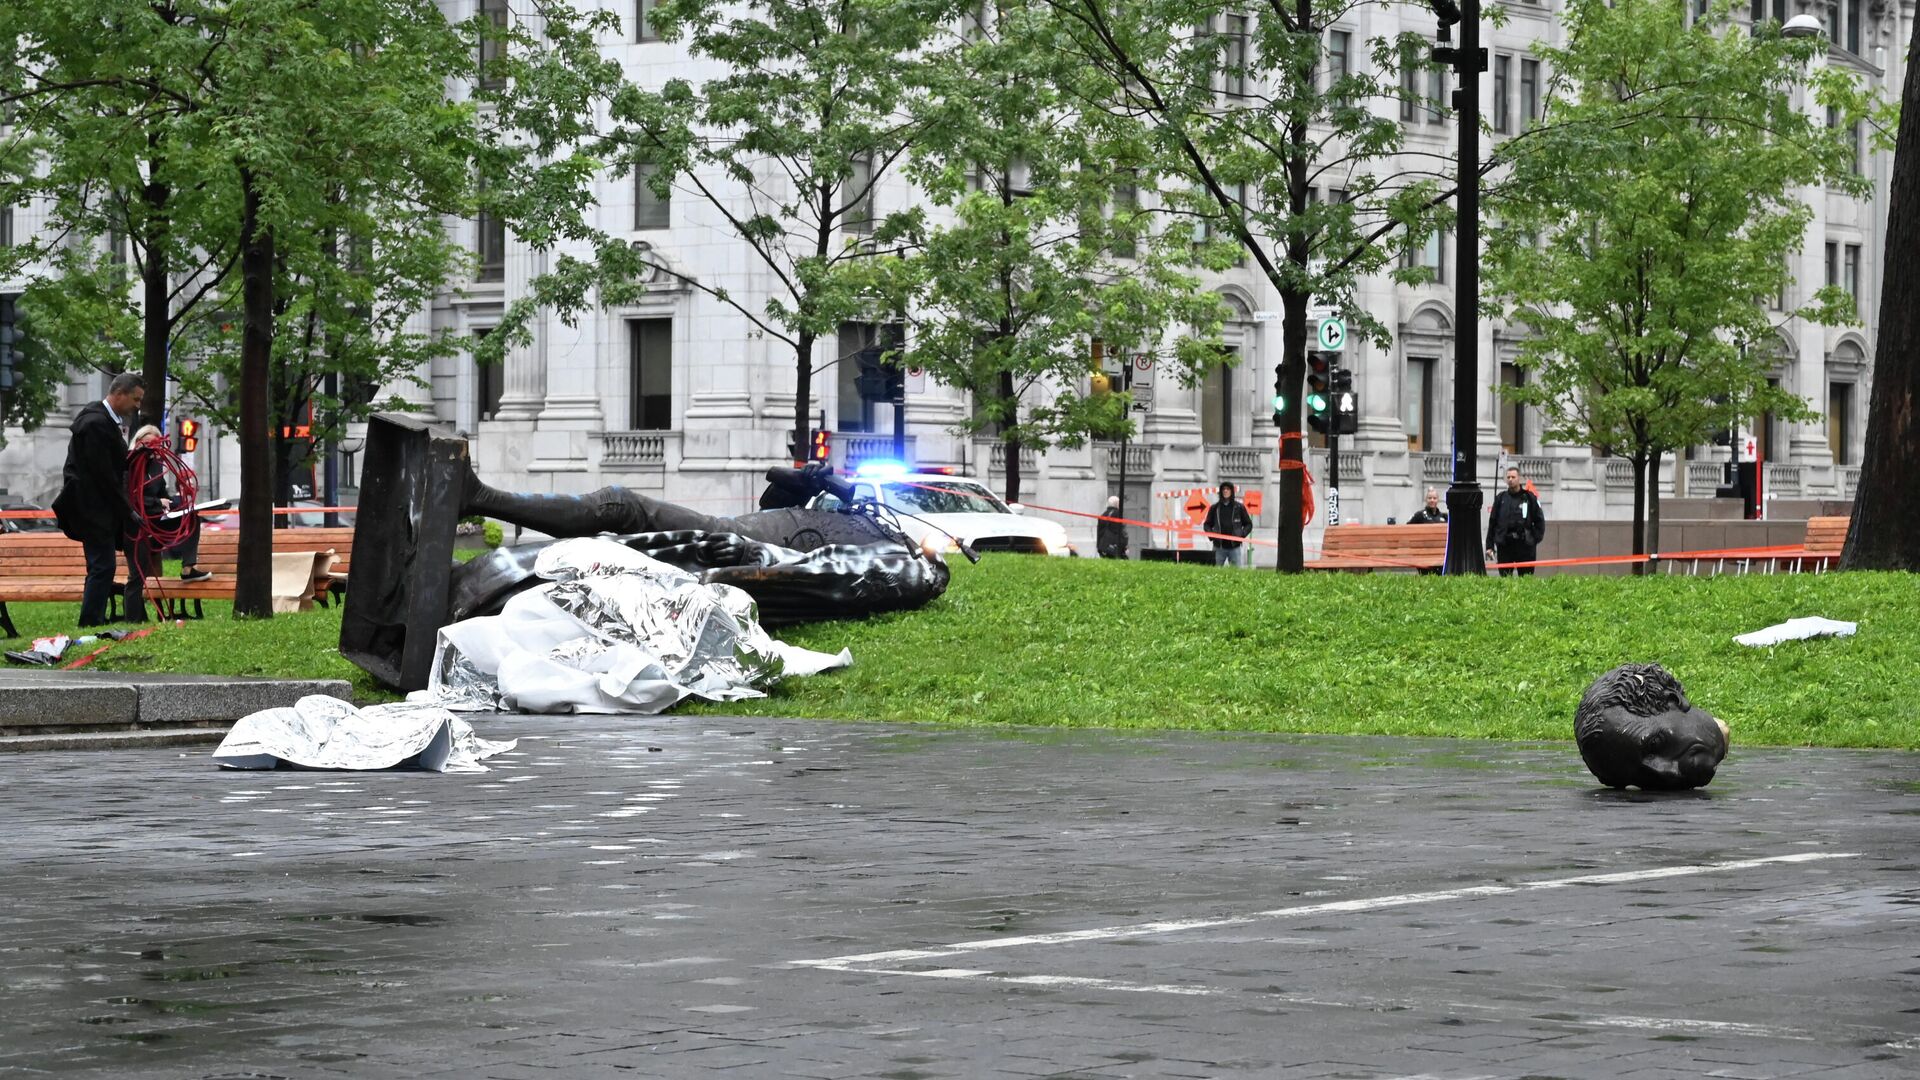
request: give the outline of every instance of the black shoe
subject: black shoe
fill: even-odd
[[[214,576],[213,572],[200,569],[182,572],[180,579],[184,583],[197,582],[211,580]]]

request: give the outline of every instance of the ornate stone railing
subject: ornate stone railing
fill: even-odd
[[[1694,497],[1703,497],[1716,491],[1723,482],[1724,470],[1722,463],[1691,461],[1686,463],[1687,489],[1688,495]]]
[[[1771,464],[1766,466],[1766,478],[1763,490],[1772,496],[1798,496],[1802,490],[1802,467],[1795,465],[1775,465]]]
[[[895,460],[894,443],[891,435],[864,434],[844,434],[837,436],[839,442],[838,453],[842,467],[849,469],[857,468],[862,462],[875,459]],[[910,465],[916,462],[916,436],[908,435],[904,441],[904,452],[900,460]]]
[[[1538,488],[1546,488],[1554,485],[1556,473],[1554,458],[1538,456],[1511,456],[1506,459],[1506,464],[1519,470],[1523,480],[1532,483]],[[1504,474],[1489,478],[1494,484],[1497,490],[1504,487]]]
[[[1143,482],[1147,480],[1152,466],[1152,446],[1131,441],[1126,444],[1127,458],[1127,470],[1130,482],[1136,477]],[[1120,471],[1120,457],[1121,443],[1105,443],[1098,446],[1104,450],[1106,467],[1110,479],[1117,479]]]
[[[1856,496],[1860,481],[1861,471],[1860,466],[1842,466],[1840,470],[1841,480],[1841,493],[1844,498],[1851,499]]]
[[[1205,451],[1217,461],[1216,472],[1219,479],[1248,480],[1259,480],[1262,476],[1264,463],[1262,450],[1252,447],[1221,445],[1208,445]]]
[[[1634,484],[1633,462],[1625,458],[1606,458],[1605,462],[1604,475],[1606,484],[1611,487],[1621,487],[1631,490]]]
[[[665,431],[598,432],[602,445],[601,467],[612,468],[664,468],[666,436]]]
[[[1419,462],[1416,478],[1421,484],[1444,487],[1452,483],[1452,460],[1450,454],[1443,452],[1415,452],[1411,455]]]
[[[995,441],[988,444],[988,472],[1004,473],[1006,462],[1006,446],[1004,442]],[[1021,446],[1019,462],[1023,474],[1029,476],[1035,475],[1038,468],[1038,455],[1032,447]]]

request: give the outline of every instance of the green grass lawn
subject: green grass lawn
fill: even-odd
[[[948,595],[923,610],[857,622],[823,623],[783,630],[785,640],[821,650],[852,649],[853,669],[783,684],[765,701],[683,707],[691,711],[896,721],[1567,739],[1578,698],[1593,677],[1621,662],[1660,662],[1678,675],[1695,701],[1730,723],[1737,744],[1920,747],[1920,576],[1866,573],[1705,578],[1564,576],[1538,579],[1450,579],[1396,575],[1284,575],[1180,565],[990,556],[977,567],[960,564]],[[363,696],[375,691],[337,652],[338,608],[250,623],[225,618],[225,605],[208,605],[210,618],[117,647],[97,664],[107,669],[352,677]],[[1732,643],[1733,635],[1806,614],[1858,621],[1858,636],[1751,650]],[[13,605],[23,633],[69,627],[75,605]]]

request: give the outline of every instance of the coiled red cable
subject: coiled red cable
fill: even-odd
[[[197,480],[192,468],[161,439],[154,439],[135,447],[129,451],[128,481],[130,502],[140,523],[135,538],[150,541],[156,552],[171,547],[187,538],[192,528],[190,514],[183,514],[168,521],[166,514],[193,507],[197,494]],[[149,480],[162,475],[167,477],[174,492],[171,510],[158,514],[149,513],[145,494]]]

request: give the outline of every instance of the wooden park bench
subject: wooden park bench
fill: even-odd
[[[1843,550],[1850,529],[1850,516],[1828,516],[1809,518],[1803,545],[1808,554],[1804,557],[1807,565],[1816,571],[1828,569],[1837,562]]]
[[[80,602],[84,588],[85,562],[82,546],[57,532],[25,532],[0,535],[0,632],[9,637],[19,636],[7,609],[7,602]],[[232,599],[238,560],[238,531],[208,529],[202,532],[199,565],[215,575],[211,580],[188,583],[169,576],[149,576],[145,583],[145,596],[163,618],[187,617],[186,602],[193,602],[192,617],[200,617],[203,599]],[[344,585],[349,567],[353,528],[295,528],[274,530],[273,550],[277,553],[313,553],[313,591],[306,596],[323,603],[333,590]],[[116,581],[109,608],[109,617],[117,617],[123,582]],[[331,550],[332,558],[321,556]]]
[[[1320,558],[1305,562],[1305,569],[1360,571],[1385,570],[1438,570],[1444,566],[1448,526],[1443,523],[1431,524],[1383,525],[1346,524],[1327,527],[1323,537]]]

